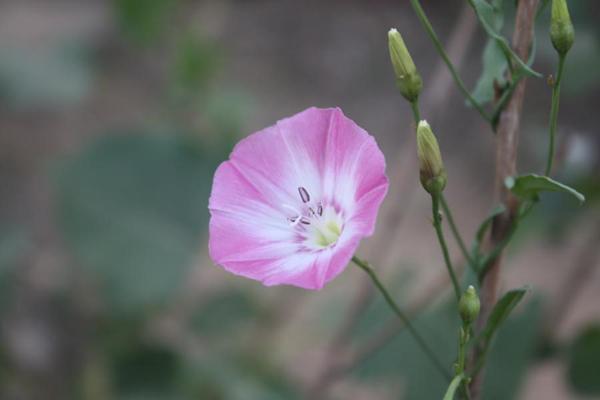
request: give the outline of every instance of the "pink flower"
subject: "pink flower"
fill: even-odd
[[[211,214],[209,248],[211,258],[232,273],[260,281],[267,285],[288,284],[308,289],[318,289],[338,275],[349,262],[362,238],[373,233],[377,212],[388,188],[384,157],[373,138],[338,109],[311,108],[289,118],[279,121],[273,126],[253,134],[238,143],[227,161],[223,162],[215,173],[209,207]]]

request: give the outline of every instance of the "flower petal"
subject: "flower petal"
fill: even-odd
[[[324,109],[310,108],[292,117],[279,121],[276,125],[253,134],[238,143],[231,155],[216,171],[209,206],[211,212],[209,250],[211,258],[230,272],[261,281],[266,285],[288,284],[309,289],[319,289],[342,271],[348,263],[362,238],[372,233],[378,209],[388,187],[383,155],[372,137],[337,109]],[[294,212],[306,206],[309,198],[335,207],[345,221],[343,230],[335,243],[324,248],[307,248],[288,220],[303,214]],[[317,208],[314,202],[313,215]]]

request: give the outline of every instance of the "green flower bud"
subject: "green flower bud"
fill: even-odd
[[[389,50],[392,64],[396,77],[397,85],[402,95],[410,102],[414,102],[417,100],[422,88],[422,81],[409,52],[399,32],[395,29],[391,29],[388,33],[388,38]]]
[[[460,298],[458,307],[461,318],[465,324],[470,324],[476,320],[479,314],[480,308],[480,301],[475,289],[473,286],[469,286]]]
[[[436,138],[427,122],[423,120],[419,122],[417,130],[417,147],[421,182],[425,190],[431,194],[437,194],[443,191],[446,184],[447,178],[438,143]]]
[[[575,33],[574,28],[569,13],[566,0],[552,0],[551,21],[550,34],[552,43],[554,47],[559,54],[564,56],[569,50],[574,43]]]

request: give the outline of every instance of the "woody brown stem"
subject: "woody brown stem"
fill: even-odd
[[[517,216],[519,203],[504,183],[506,178],[515,175],[517,170],[517,153],[519,134],[519,128],[526,85],[526,79],[522,79],[516,87],[512,96],[499,116],[496,140],[495,203],[500,202],[505,205],[506,211],[494,219],[488,243],[488,249],[493,249],[500,245],[508,236]],[[533,41],[534,25],[538,0],[519,0],[512,42],[516,53],[521,59],[528,59],[531,46]],[[486,274],[482,279],[481,294],[481,313],[477,323],[477,330],[481,331],[486,322],[490,312],[497,300],[497,293],[501,268],[502,252],[499,252],[493,260]],[[473,400],[481,399],[482,373],[472,377],[471,392]],[[474,356],[470,359],[472,364],[480,355],[476,348]]]

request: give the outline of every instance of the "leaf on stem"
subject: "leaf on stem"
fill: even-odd
[[[546,176],[542,176],[533,174],[519,176],[506,178],[505,183],[506,187],[510,189],[515,195],[525,200],[530,200],[535,201],[538,199],[540,192],[560,192],[569,194],[576,198],[581,204],[585,201],[585,197],[580,193],[574,189],[566,185],[552,179]]]
[[[486,32],[497,44],[507,58],[511,58],[518,66],[522,71],[528,75],[540,78],[543,76],[529,67],[512,49],[507,39],[500,34],[498,29],[494,26],[495,22],[494,5],[491,4],[484,0],[470,0],[470,4],[474,9],[477,16],[483,28]]]
[[[485,104],[493,100],[494,96],[494,81],[503,86],[506,84],[505,72],[508,66],[504,51],[495,38],[489,38],[483,53],[483,70],[471,95],[481,104]],[[497,31],[502,30],[504,19],[503,0],[496,0],[491,3],[485,3],[480,6],[482,16],[488,20],[493,28]]]
[[[489,317],[485,327],[481,334],[479,339],[484,341],[484,346],[487,347],[490,341],[500,326],[507,318],[523,297],[528,290],[527,288],[522,288],[520,289],[510,290],[496,303]]]
[[[473,243],[471,252],[473,260],[475,261],[479,268],[481,266],[477,264],[480,257],[480,247],[486,233],[491,226],[493,219],[498,215],[502,214],[507,208],[503,205],[497,205],[491,212],[484,220],[479,227],[476,233]]]

